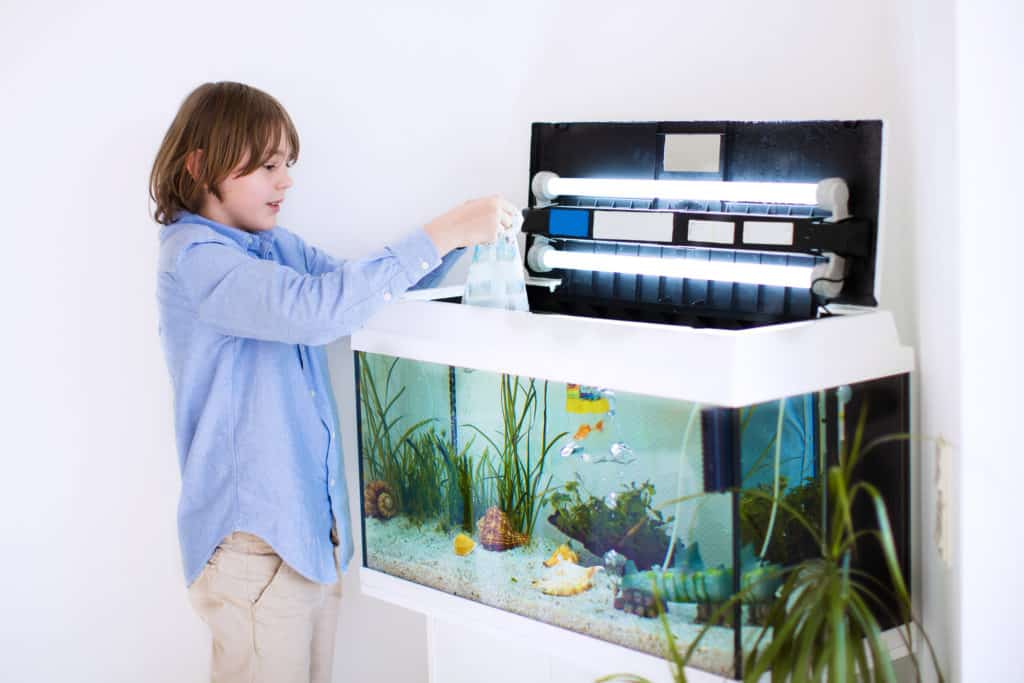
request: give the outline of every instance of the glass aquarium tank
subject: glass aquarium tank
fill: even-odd
[[[908,374],[897,374],[735,407],[639,393],[616,386],[588,385],[362,351],[356,353],[364,564],[367,568],[469,600],[659,657],[666,655],[666,632],[658,616],[663,611],[678,647],[685,650],[707,624],[711,624],[689,664],[709,672],[740,678],[743,654],[754,646],[787,566],[819,553],[814,539],[795,515],[822,526],[826,487],[822,472],[847,449],[858,420],[864,416],[864,438],[908,431]],[[909,539],[907,506],[908,446],[897,439],[864,462],[860,476],[879,487],[887,499],[905,572]],[[858,567],[885,579],[884,568],[868,547],[857,558]],[[746,597],[732,609],[718,609],[740,590]]]

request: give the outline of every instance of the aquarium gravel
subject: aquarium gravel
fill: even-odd
[[[489,551],[478,545],[470,554],[460,557],[454,553],[453,540],[458,530],[445,533],[429,523],[418,527],[403,517],[385,521],[371,518],[365,520],[369,568],[478,602],[664,658],[666,645],[663,628],[659,620],[641,618],[613,608],[612,582],[604,570],[596,574],[593,588],[577,595],[565,597],[545,595],[531,583],[545,576],[542,562],[554,552],[559,543],[549,538],[537,539],[532,545],[499,552]],[[690,665],[726,676],[734,675],[733,630],[725,628],[712,628],[695,653]],[[669,620],[680,648],[686,648],[703,626],[695,623],[696,605],[669,603]],[[582,565],[600,564],[596,557],[576,546]],[[754,627],[744,627],[744,642],[751,643],[759,630]]]

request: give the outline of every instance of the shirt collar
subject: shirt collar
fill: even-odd
[[[188,223],[205,225],[220,234],[233,240],[241,246],[248,249],[273,244],[279,231],[276,226],[270,230],[252,233],[220,223],[190,212],[182,212],[176,218],[174,223]]]

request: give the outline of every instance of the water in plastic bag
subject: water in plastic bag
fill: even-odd
[[[464,304],[518,311],[529,311],[522,260],[516,232],[510,230],[501,232],[494,243],[475,246],[462,300]]]

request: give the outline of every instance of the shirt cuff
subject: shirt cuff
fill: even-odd
[[[419,228],[407,237],[389,247],[401,266],[409,276],[410,282],[416,282],[441,264],[441,259],[433,242],[423,228]]]

